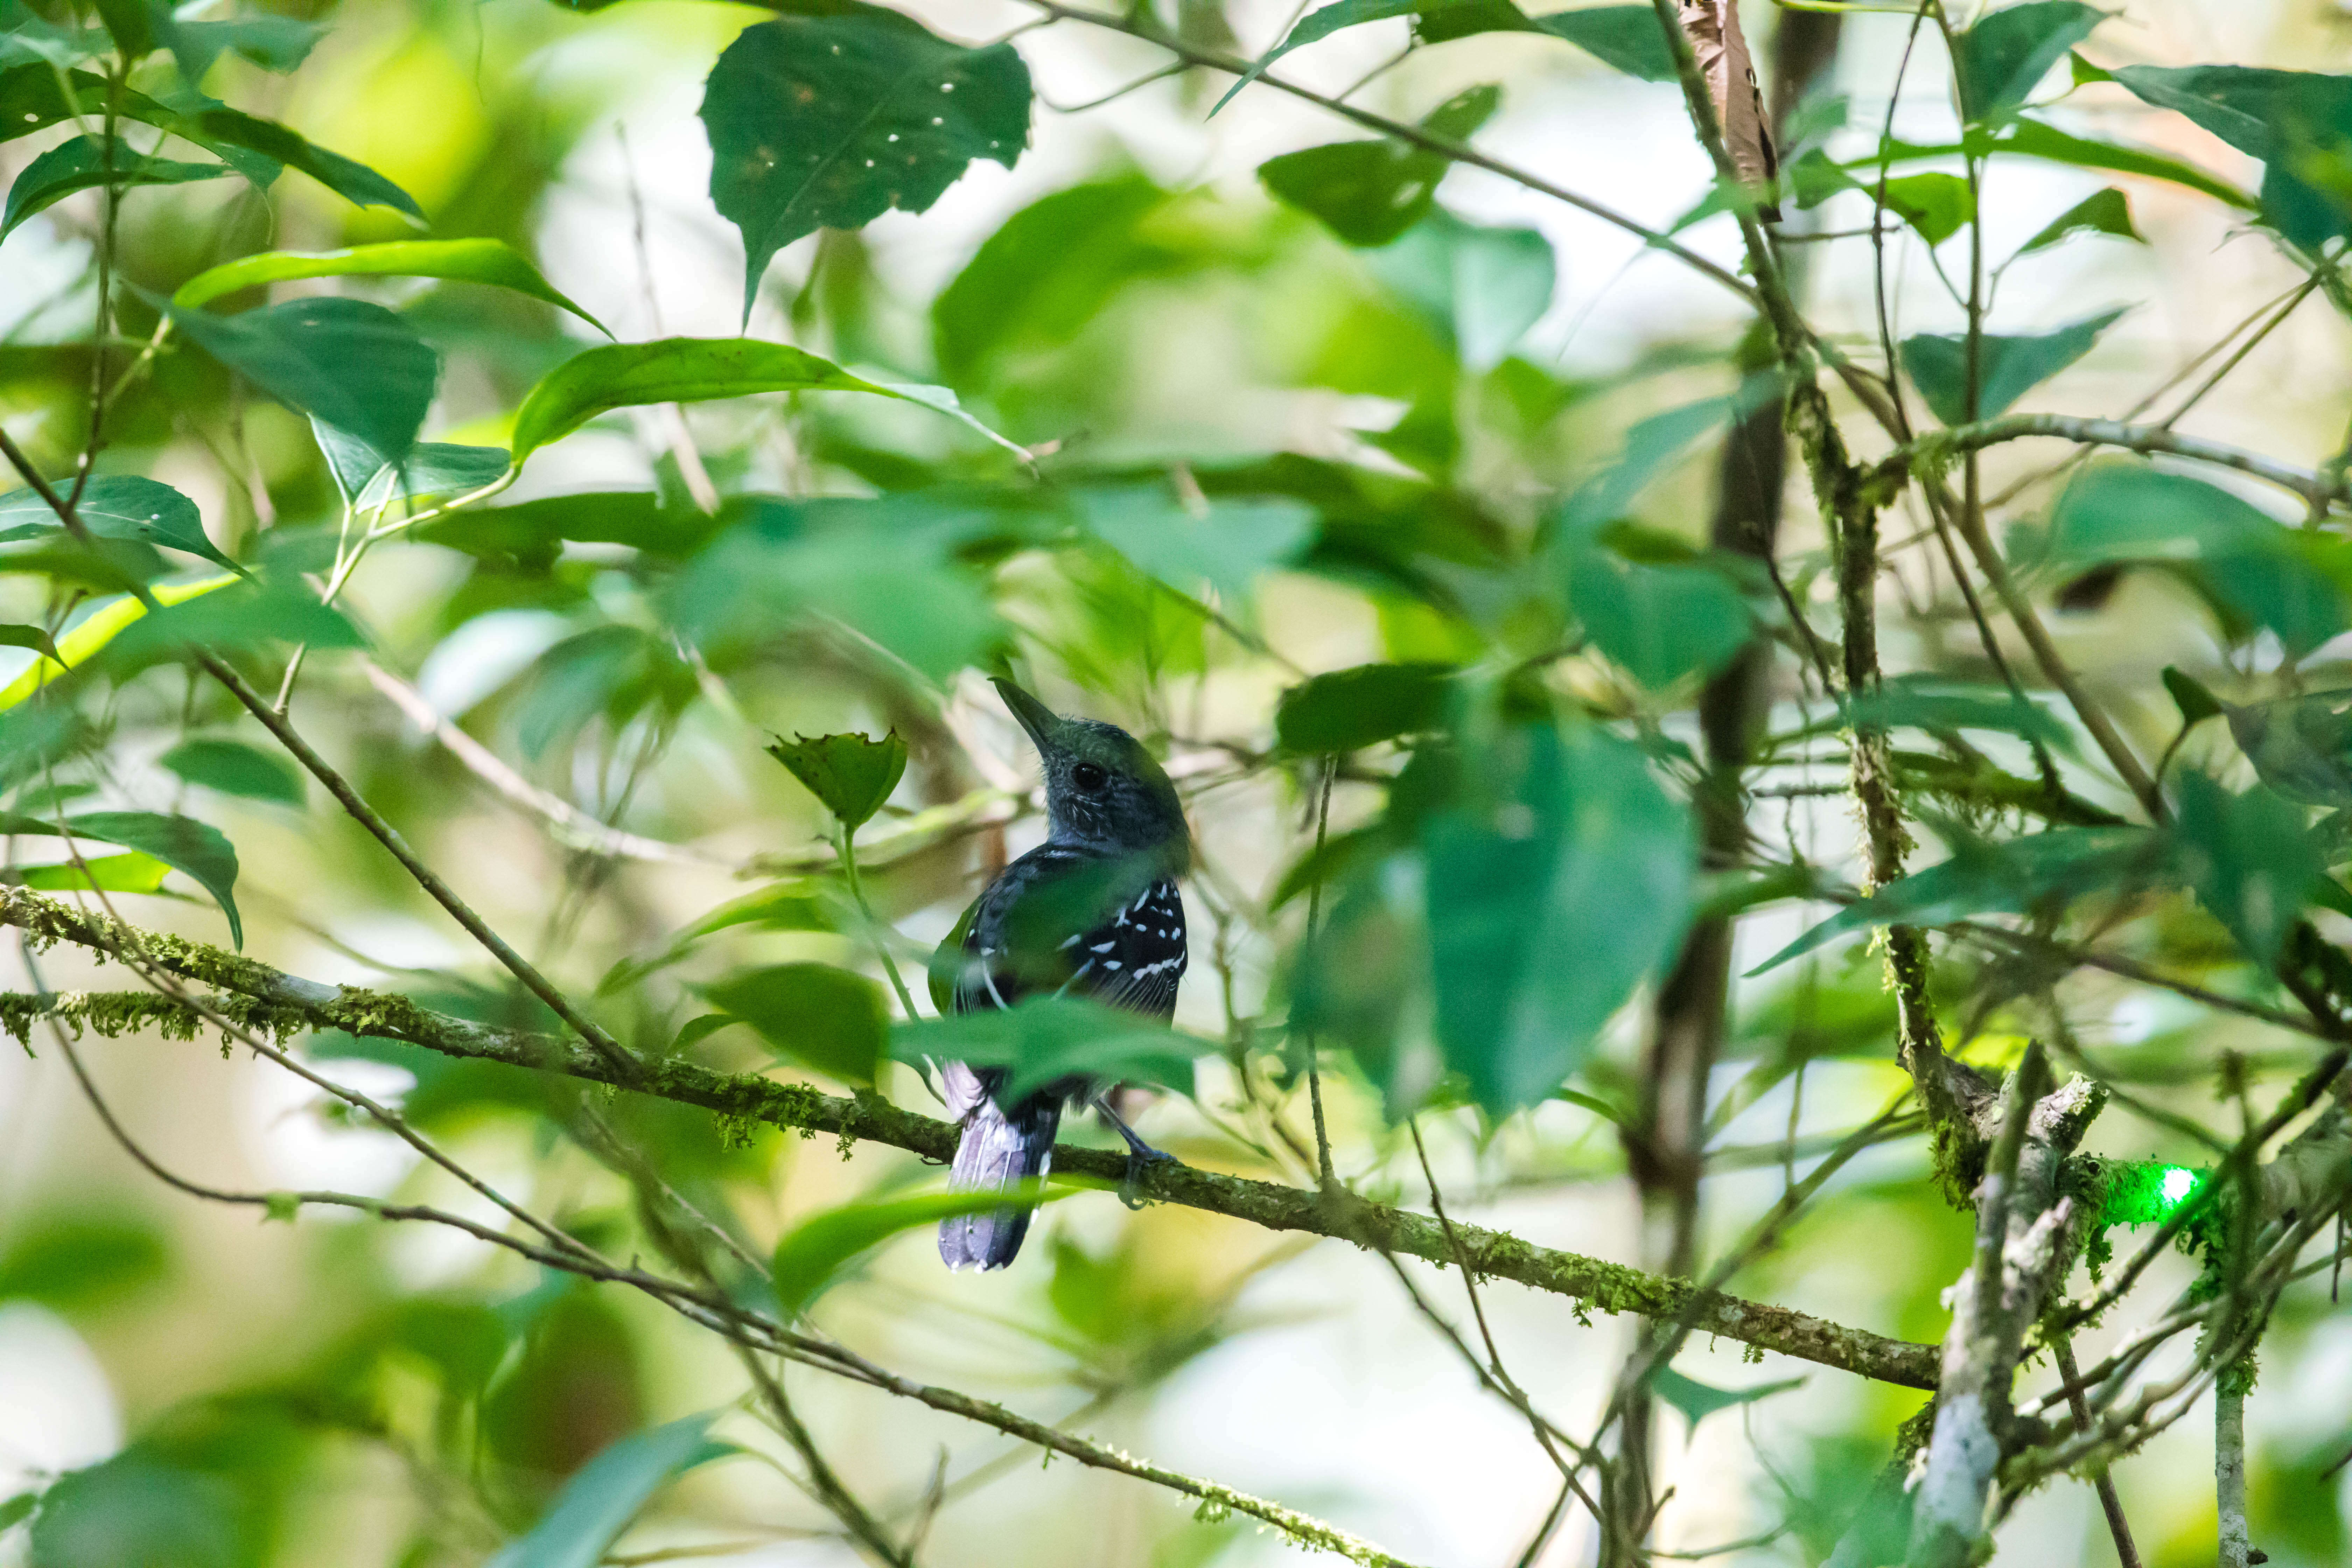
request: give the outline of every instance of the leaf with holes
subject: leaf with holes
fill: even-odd
[[[822,227],[856,230],[891,209],[921,214],[978,159],[1013,167],[1027,143],[1032,90],[1027,68],[1010,42],[972,49],[943,40],[910,18],[882,7],[840,0],[750,26],[725,50],[709,77],[700,111],[713,153],[709,193],[719,212],[740,229],[746,251],[745,320],[770,260],[782,247]]]
[[[904,773],[909,752],[906,742],[893,729],[878,742],[859,732],[814,737],[773,738],[766,749],[851,832],[866,824],[887,801]]]

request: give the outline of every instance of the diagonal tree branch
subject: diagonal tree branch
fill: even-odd
[[[679,1060],[646,1061],[634,1082],[594,1049],[556,1037],[488,1026],[436,1013],[395,994],[317,984],[205,943],[128,928],[22,889],[0,888],[0,925],[17,927],[38,946],[62,942],[108,955],[134,948],[153,964],[224,993],[205,1005],[240,1026],[280,1037],[322,1028],[403,1041],[456,1058],[490,1061],[628,1088],[747,1122],[891,1145],[944,1164],[954,1152],[956,1126],[893,1106],[878,1096],[834,1097],[804,1085],[721,1073]],[[1937,1377],[1935,1347],[1896,1340],[1763,1302],[1702,1294],[1690,1281],[1654,1275],[1456,1221],[1453,1233],[1476,1275],[1512,1280],[1605,1310],[1688,1322],[1693,1330],[1907,1387],[1933,1388]],[[1447,1264],[1456,1252],[1435,1218],[1369,1202],[1335,1219],[1317,1192],[1180,1164],[1153,1165],[1140,1185],[1145,1196],[1276,1229],[1324,1236]],[[181,1038],[194,1037],[207,1022],[195,1008],[148,992],[0,995],[0,1028],[21,1036],[34,1018],[54,1014],[107,1035],[152,1026]],[[1124,1154],[1062,1145],[1054,1168],[1111,1184],[1126,1176]]]

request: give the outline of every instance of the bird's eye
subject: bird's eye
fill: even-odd
[[[1090,763],[1080,763],[1072,769],[1071,779],[1076,787],[1082,792],[1090,795],[1098,793],[1105,788],[1108,781],[1108,775],[1103,768]]]

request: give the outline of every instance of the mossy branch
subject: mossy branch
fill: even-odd
[[[1460,1251],[1475,1275],[1515,1281],[1602,1310],[1690,1323],[1692,1330],[1906,1387],[1934,1387],[1936,1347],[1895,1340],[1777,1306],[1724,1295],[1702,1296],[1692,1283],[1550,1248],[1456,1221],[1452,1243],[1436,1219],[1380,1204],[1356,1203],[1336,1215],[1317,1192],[1174,1163],[1150,1166],[1140,1185],[1145,1196],[1278,1230],[1315,1234],[1448,1266]],[[451,1017],[394,994],[318,984],[199,942],[126,928],[23,889],[0,889],[0,924],[20,928],[37,946],[64,942],[108,954],[136,951],[164,969],[228,994],[214,1005],[245,1026],[279,1037],[316,1028],[399,1040],[444,1054],[614,1084],[617,1072],[603,1056],[576,1042]],[[870,1092],[846,1098],[764,1078],[726,1074],[677,1059],[645,1062],[639,1080],[624,1087],[749,1122],[890,1145],[942,1163],[953,1156],[955,1125],[904,1110]],[[205,1023],[192,1007],[144,992],[0,996],[0,1026],[21,1036],[32,1018],[47,1013],[110,1035],[152,1026],[176,1037],[194,1038]],[[1115,1184],[1127,1173],[1123,1153],[1062,1145],[1055,1151],[1054,1171]]]

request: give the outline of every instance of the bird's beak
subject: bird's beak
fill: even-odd
[[[999,677],[992,679],[1007,707],[1029,736],[1042,755],[1048,755],[1056,749],[1054,738],[1063,721],[1042,702],[1009,679]]]

